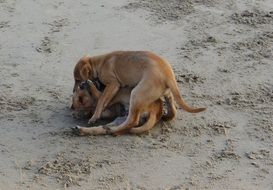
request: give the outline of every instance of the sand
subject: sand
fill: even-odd
[[[273,2],[269,0],[242,0],[238,1],[212,0],[137,0],[93,1],[85,0],[75,1],[0,0],[0,184],[0,190],[19,189],[190,189],[273,189],[273,66],[272,62],[273,32]],[[191,114],[179,109],[177,117],[173,122],[159,124],[147,134],[139,136],[128,135],[117,137],[108,136],[88,137],[79,137],[73,134],[70,128],[79,125],[86,125],[88,118],[75,118],[69,107],[71,100],[73,81],[73,69],[78,59],[84,55],[95,55],[109,52],[115,50],[147,50],[152,51],[166,58],[173,66],[181,92],[188,103],[193,106],[207,106],[207,112]]]

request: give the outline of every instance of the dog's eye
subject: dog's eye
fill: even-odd
[[[84,90],[84,85],[82,84],[80,84],[79,87],[81,90]]]
[[[79,86],[81,90],[86,89],[88,85],[88,82],[86,81],[82,81],[84,82],[81,82]]]

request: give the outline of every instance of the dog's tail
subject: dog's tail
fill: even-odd
[[[174,97],[175,102],[179,105],[179,107],[183,109],[188,112],[192,113],[196,113],[206,110],[206,108],[192,108],[189,106],[187,104],[184,100],[179,91],[176,80],[175,81],[174,73],[169,79],[167,82],[167,85],[170,89]]]

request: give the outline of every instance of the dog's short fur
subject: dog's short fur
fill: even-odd
[[[180,107],[189,112],[195,113],[206,110],[203,108],[197,108],[195,109],[188,106],[183,99],[179,91],[173,70],[168,62],[162,58],[150,52],[142,51],[117,51],[112,53],[91,57],[84,56],[76,65],[74,71],[74,77],[75,81],[74,90],[81,81],[89,79],[93,80],[98,79],[106,86],[105,89],[99,99],[93,115],[89,121],[89,123],[95,122],[96,120],[100,118],[102,111],[107,107],[109,103],[119,90],[120,88],[125,87],[133,88],[130,98],[129,114],[126,121],[112,131],[114,133],[118,133],[124,130],[126,130],[138,125],[140,113],[161,97],[171,93],[173,96],[175,101]],[[170,109],[173,109],[174,104],[170,98]]]
[[[101,118],[107,119],[110,118],[118,117],[112,122],[103,127],[104,126],[92,127],[81,127],[77,126],[74,130],[75,130],[81,135],[98,135],[111,134],[114,128],[122,122],[124,121],[127,115],[121,112],[125,111],[119,107],[121,104],[124,108],[128,107],[131,92],[132,88],[121,88],[116,95],[109,104],[109,106],[102,113]],[[83,83],[75,89],[73,96],[73,100],[72,105],[76,110],[93,111],[97,103],[97,101],[102,94],[89,79],[84,85]],[[147,121],[141,122],[140,126],[135,126],[127,131],[122,131],[125,133],[140,134],[154,127],[156,123],[160,120],[163,115],[163,103],[161,99],[159,99],[153,103],[146,109],[141,112],[140,120],[145,119],[145,117]],[[170,120],[175,116],[168,112],[164,117],[165,120]]]
[[[88,80],[84,82],[83,82],[76,88],[72,98],[72,103],[71,107],[73,110],[82,111],[86,112],[89,115],[93,114],[99,97],[101,96],[103,89],[100,88],[100,91],[98,88],[92,81]],[[127,96],[131,91],[132,90],[128,88],[124,88],[121,92],[117,94],[117,95],[103,112],[102,111],[101,119],[112,119],[125,114],[125,109],[124,105],[128,102],[129,102],[129,96]]]

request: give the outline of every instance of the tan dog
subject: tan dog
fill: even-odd
[[[169,63],[162,58],[150,52],[140,51],[117,51],[112,53],[91,57],[83,57],[76,65],[74,71],[75,85],[74,90],[80,81],[89,79],[94,80],[98,78],[106,87],[99,99],[94,113],[88,123],[92,123],[99,119],[103,110],[106,108],[109,103],[119,90],[122,87],[128,87],[133,88],[130,99],[129,114],[126,121],[112,131],[112,133],[117,133],[121,131],[126,130],[138,125],[140,114],[143,110],[147,109],[151,104],[168,93],[168,95],[170,90],[177,104],[186,111],[194,113],[200,112],[205,110],[205,108],[190,108],[183,99],[180,93],[176,82],[174,73]],[[170,99],[171,107],[174,107],[172,100]]]
[[[107,119],[109,118],[118,117],[112,122],[108,124],[104,127],[103,126],[93,127],[81,127],[77,126],[77,127],[73,129],[81,135],[100,135],[111,134],[113,128],[114,128],[126,119],[125,117],[120,117],[122,114],[119,105],[120,104],[125,107],[129,106],[130,95],[132,88],[121,88],[116,95],[109,104],[109,106],[102,113],[101,118]],[[88,80],[87,83],[83,83],[75,89],[73,96],[73,100],[72,105],[74,109],[79,110],[92,111],[94,106],[96,105],[97,101],[102,94],[90,80]],[[142,111],[140,115],[140,120],[147,119],[147,122],[140,122],[142,126],[135,126],[127,131],[123,131],[126,132],[134,134],[140,134],[149,130],[160,120],[162,115],[164,120],[170,120],[174,118],[174,113],[169,113],[163,116],[163,102],[159,99],[150,105],[147,109]]]

